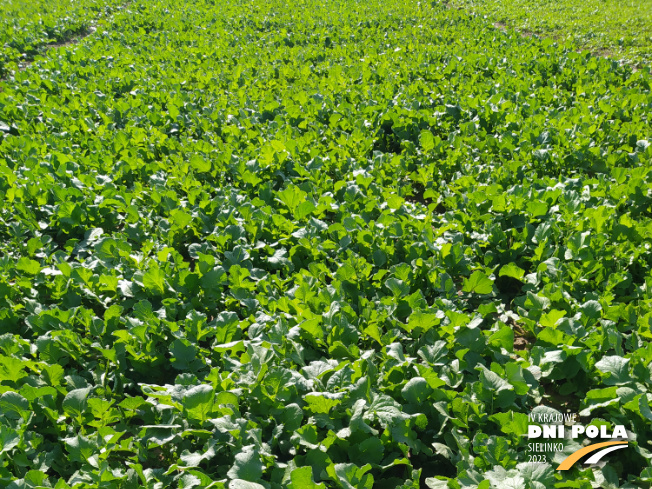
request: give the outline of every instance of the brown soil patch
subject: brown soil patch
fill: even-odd
[[[536,337],[530,332],[525,330],[517,323],[513,320],[508,321],[514,332],[514,345],[513,347],[515,351],[529,350],[536,341]]]

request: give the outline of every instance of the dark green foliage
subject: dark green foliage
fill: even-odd
[[[73,49],[52,51],[3,83],[0,95],[0,197],[0,482],[9,487],[396,488],[591,487],[591,481],[627,481],[636,488],[649,485],[651,321],[652,205],[650,74],[577,52],[574,47],[497,32],[486,22],[434,3],[410,1],[220,1],[136,0]],[[525,462],[527,414],[538,405],[624,425],[638,437],[625,457],[613,456],[606,470],[578,468],[563,474]]]

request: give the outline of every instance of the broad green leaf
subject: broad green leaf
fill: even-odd
[[[192,419],[200,420],[202,422],[208,418],[212,410],[215,396],[213,388],[209,385],[198,385],[187,391],[184,397],[184,407],[188,413],[189,417]]]
[[[41,267],[38,261],[32,260],[25,257],[21,257],[16,264],[16,269],[29,275],[36,275],[41,271]]]
[[[485,274],[479,271],[474,271],[468,279],[465,278],[464,281],[463,292],[473,293],[480,294],[488,294],[492,293],[493,289],[493,281],[488,278]]]
[[[309,393],[304,397],[304,401],[307,403],[307,407],[311,412],[316,413],[321,413],[326,414],[330,412],[330,410],[341,403],[340,399],[326,397],[329,393]]]
[[[567,312],[554,309],[551,310],[542,314],[540,320],[540,324],[545,327],[554,328],[559,320],[563,318]]]
[[[511,489],[526,489],[526,483],[524,478],[516,469],[506,470],[502,466],[498,466],[485,474],[485,476],[490,482],[492,488]]]
[[[202,155],[194,154],[190,159],[190,163],[191,167],[200,172],[207,172],[211,170],[211,165],[210,161],[207,161]]]
[[[409,294],[410,288],[408,284],[406,284],[402,281],[395,278],[390,278],[384,283],[390,290],[395,297],[400,297]]]
[[[21,395],[12,391],[4,392],[0,397],[0,411],[4,413],[5,416],[15,419],[21,417],[25,418],[29,410],[29,402]]]
[[[421,377],[414,377],[407,382],[401,391],[402,397],[408,402],[412,404],[422,404],[428,397],[432,391],[426,380]]]
[[[284,204],[294,213],[296,208],[304,201],[307,195],[306,193],[294,185],[289,185],[291,186],[286,187],[283,191],[277,192],[277,198],[280,202]]]
[[[295,218],[300,220],[312,214],[317,208],[312,202],[308,201],[304,201],[297,206],[294,211]]]
[[[609,385],[622,385],[632,381],[628,369],[629,359],[626,359],[619,356],[605,356],[595,364],[596,369],[603,373],[608,374],[607,378],[604,379],[604,384]]]
[[[15,447],[20,443],[20,436],[18,432],[8,427],[4,426],[0,426],[0,454],[4,453],[8,453]]]
[[[435,314],[426,313],[420,312],[415,312],[411,314],[407,323],[404,327],[409,332],[413,331],[414,329],[419,328],[422,334],[424,333],[440,323],[440,318]]]
[[[423,151],[427,153],[434,149],[434,137],[430,131],[425,130],[420,132],[419,141],[422,147]]]
[[[165,291],[165,273],[157,266],[152,266],[147,270],[143,276],[143,284],[146,290],[154,294],[158,295],[162,295]]]
[[[100,449],[97,443],[91,438],[80,435],[63,439],[71,461],[82,463],[87,463],[96,468],[98,468],[98,460],[94,455],[99,454]]]
[[[188,213],[182,210],[178,209],[173,209],[170,213],[171,222],[178,228],[184,228],[192,222],[192,216]]]
[[[336,480],[346,489],[372,489],[374,483],[374,479],[372,475],[366,473],[371,469],[371,465],[367,464],[361,467],[348,463],[341,463],[339,464],[331,465],[326,469],[329,475]]]
[[[290,478],[291,478],[291,482],[288,487],[291,489],[324,489],[327,487],[322,483],[316,484],[313,478],[312,467],[309,466],[305,467],[299,467],[292,470]]]
[[[513,263],[508,264],[500,268],[499,276],[505,276],[513,278],[522,281],[525,274],[525,270],[524,270]]]
[[[227,473],[227,476],[232,479],[240,479],[251,482],[260,481],[264,470],[264,466],[261,461],[259,452],[251,445],[243,447],[241,451],[235,455],[234,463]]]
[[[401,208],[404,202],[405,202],[403,198],[395,194],[393,194],[388,197],[387,202],[388,205],[390,209],[397,210]]]
[[[505,413],[497,413],[490,416],[490,419],[498,425],[502,432],[510,435],[521,436],[527,434],[528,430],[528,418],[527,414],[510,411]]]
[[[64,398],[62,406],[65,413],[72,417],[76,417],[81,416],[85,410],[87,405],[87,398],[93,388],[88,387],[86,388],[81,388],[70,391]]]

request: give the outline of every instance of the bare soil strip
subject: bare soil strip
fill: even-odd
[[[85,38],[93,34],[97,31],[97,19],[95,19],[89,27],[81,31],[74,34],[68,38],[61,41],[54,41],[40,46],[36,54],[28,56],[24,62],[18,63],[18,71],[23,71],[33,64],[39,56],[44,56],[49,50],[64,47],[72,46],[77,44]],[[128,7],[131,3],[131,1],[127,1],[122,6],[117,8],[117,10],[122,10]],[[11,74],[12,73],[7,73],[4,77],[0,78],[0,82],[7,81]],[[4,90],[0,85],[0,92]]]

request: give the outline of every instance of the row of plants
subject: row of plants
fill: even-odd
[[[0,77],[5,77],[10,73],[18,69],[22,69],[38,55],[43,53],[46,48],[71,42],[92,32],[96,24],[109,16],[124,4],[125,0],[31,0],[27,3],[23,0],[3,0],[0,4]]]
[[[624,2],[617,0],[567,0],[561,1],[539,0],[451,0],[449,4],[485,18],[501,29],[516,28],[524,35],[538,35],[562,40],[571,39],[579,48],[590,50],[598,55],[619,59],[636,66],[649,66],[652,50],[652,0],[641,0]]]

